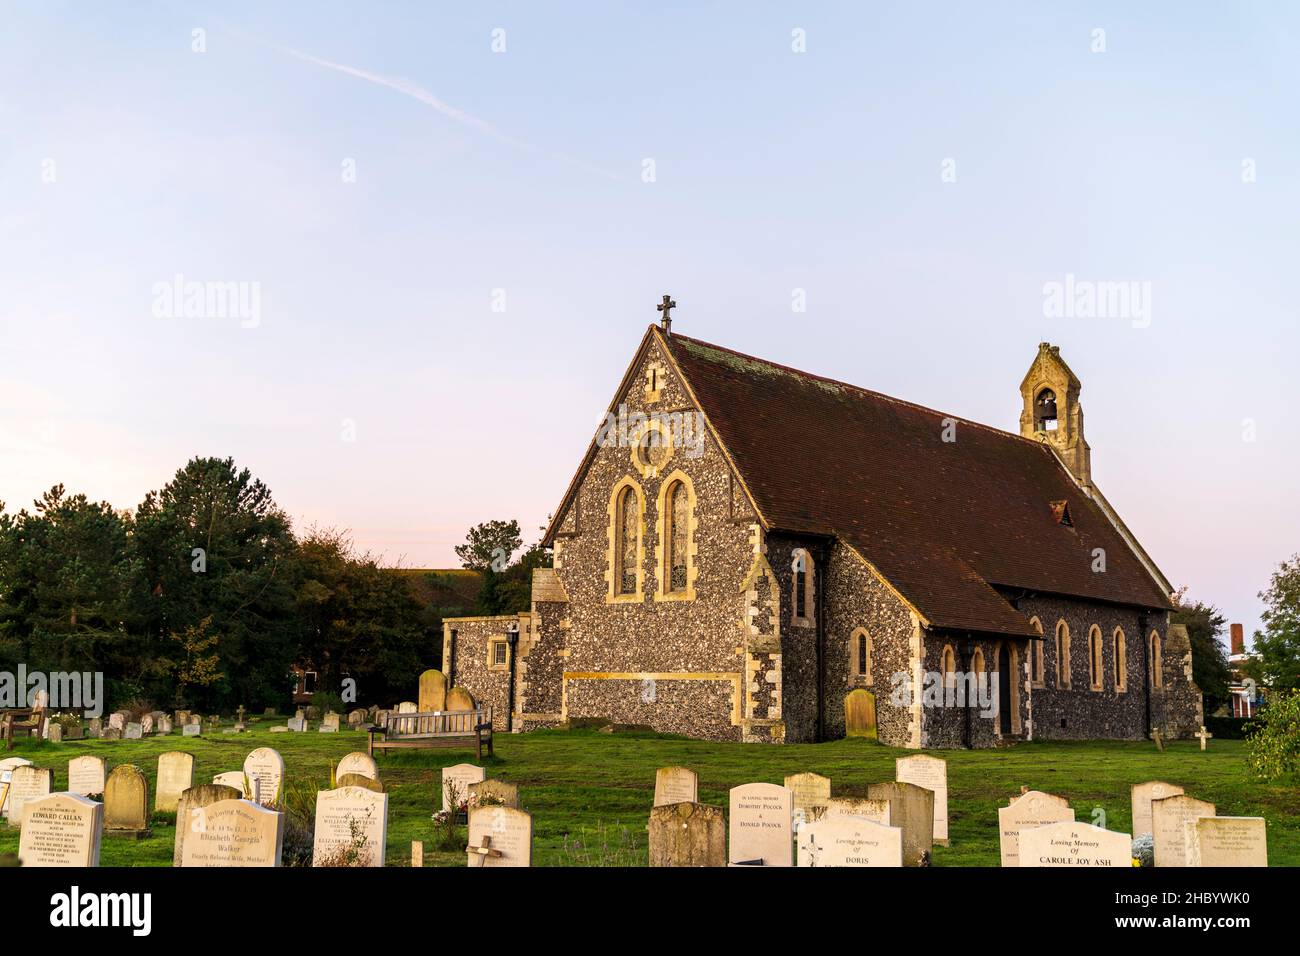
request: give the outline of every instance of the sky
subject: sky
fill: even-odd
[[[1300,431],[1294,411],[1300,188],[1300,13],[1286,4],[780,3],[77,3],[0,1],[0,498],[15,512],[55,483],[129,509],[195,455],[230,456],[265,482],[296,525],[350,529],[358,547],[408,567],[448,567],[472,523],[515,517],[531,541],[559,501],[662,294],[674,295],[676,331],[1010,430],[1017,429],[1020,381],[1042,340],[1054,343],[1079,377],[1095,480],[1169,579],[1255,630],[1271,570],[1300,548]],[[1135,298],[1111,309],[1053,308],[1048,288],[1124,282]]]

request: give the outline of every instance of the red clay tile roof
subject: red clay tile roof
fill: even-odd
[[[1168,609],[1169,600],[1098,506],[1080,490],[1050,450],[1033,440],[675,334],[668,337],[672,352],[711,423],[716,428],[771,530],[837,535],[870,561],[934,627],[1028,635],[1037,633],[993,586],[1059,594],[1150,608]],[[1052,509],[1067,501],[1073,526],[1060,524]],[[1093,573],[1094,548],[1105,549],[1106,572]],[[955,441],[942,441],[947,419],[955,421]]]

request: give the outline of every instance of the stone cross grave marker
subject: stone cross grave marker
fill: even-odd
[[[671,803],[657,805],[652,809],[648,826],[649,866],[654,867],[723,867],[726,862],[726,835],[723,809],[694,802],[675,801]]]
[[[1151,805],[1153,800],[1184,793],[1184,789],[1180,786],[1161,781],[1149,781],[1131,786],[1131,805],[1132,833],[1137,834],[1152,833],[1152,814]]]
[[[10,785],[9,802],[9,827],[18,827],[23,825],[26,804],[51,794],[53,786],[53,769],[41,768],[27,763],[13,769]]]
[[[1021,830],[1019,848],[1021,867],[1127,868],[1132,866],[1132,837],[1126,833],[1118,833],[1083,823],[1064,821]]]
[[[656,770],[654,798],[653,806],[662,806],[678,803],[694,803],[698,801],[698,773],[685,767],[666,767]]]
[[[934,842],[944,846],[949,846],[948,819],[947,769],[945,760],[925,754],[917,754],[896,759],[896,781],[915,784],[934,792],[934,813],[933,836]]]
[[[903,837],[904,866],[923,866],[931,851],[933,842],[934,808],[934,794],[931,790],[906,782],[887,782],[868,786],[869,799],[889,801],[891,825],[902,829]]]
[[[172,811],[176,810],[180,795],[194,784],[194,755],[187,752],[170,751],[159,755],[156,780],[155,810]]]
[[[227,799],[191,809],[188,831],[181,848],[181,867],[275,867],[281,864],[284,819],[281,813],[241,799]]]
[[[257,790],[258,802],[265,806],[274,806],[280,803],[282,786],[285,768],[283,759],[277,751],[268,747],[261,747],[250,752],[245,760],[243,768],[245,774],[257,781]]]
[[[1000,837],[1001,867],[1020,867],[1020,836],[1028,829],[1059,822],[1075,822],[1075,813],[1064,798],[1039,791],[1027,791],[1012,800],[1009,806],[998,809]]]
[[[531,865],[532,836],[532,821],[529,813],[506,806],[486,806],[473,809],[469,814],[468,831],[467,865],[471,867],[527,867]]]
[[[384,865],[387,829],[388,795],[361,787],[345,786],[317,793],[313,853],[313,865],[320,865],[323,860],[336,860],[340,853],[356,852],[358,865],[380,868]]]
[[[1232,817],[1204,816],[1186,822],[1186,839],[1189,846],[1188,865],[1196,867],[1267,867],[1266,821],[1261,817]]]
[[[70,760],[68,766],[68,792],[83,796],[104,794],[107,773],[106,762],[104,758],[92,755],[83,755]]]
[[[19,843],[18,856],[21,867],[98,867],[103,823],[103,805],[80,795],[65,792],[52,794],[29,801],[24,810],[25,819]]]
[[[1197,733],[1192,736],[1199,738],[1201,751],[1206,751],[1208,739],[1212,739],[1214,735],[1207,730],[1205,726],[1202,725]]]
[[[832,815],[802,826],[798,835],[798,867],[899,867],[903,866],[902,829],[861,818],[847,815]]]
[[[468,800],[471,787],[486,781],[486,769],[467,763],[452,766],[442,769],[442,810],[447,811],[455,811],[459,808],[450,806],[451,791],[455,789],[459,803]]]
[[[753,783],[730,789],[729,836],[729,864],[734,865],[753,865],[787,867],[793,866],[793,793],[789,788],[767,783]]]
[[[142,838],[149,835],[149,807],[147,778],[139,766],[124,764],[114,768],[107,778],[104,795],[104,829],[109,834]]]
[[[1205,816],[1216,816],[1216,805],[1183,794],[1153,799],[1151,803],[1154,867],[1189,867],[1190,850],[1187,839],[1186,822]]]

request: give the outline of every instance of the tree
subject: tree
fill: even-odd
[[[181,646],[184,656],[172,666],[176,684],[175,697],[178,704],[184,702],[188,688],[209,687],[221,678],[220,657],[216,651],[218,637],[208,634],[212,619],[207,617],[195,625],[188,625],[182,633],[171,632],[170,639]]]
[[[1173,596],[1178,609],[1171,615],[1170,623],[1186,625],[1193,656],[1193,680],[1202,692],[1205,714],[1212,714],[1229,701],[1228,686],[1232,678],[1225,648],[1219,639],[1227,620],[1218,608],[1200,601],[1188,601],[1185,586]]]
[[[1269,588],[1258,595],[1268,607],[1260,616],[1265,630],[1254,632],[1253,649],[1256,655],[1245,667],[1247,675],[1272,693],[1300,688],[1300,553],[1282,562],[1271,577]]]
[[[523,545],[517,520],[503,521],[493,520],[472,527],[468,533],[466,543],[455,547],[455,552],[464,568],[480,572],[493,571],[500,573],[509,566],[511,557]]]
[[[1260,712],[1248,737],[1248,764],[1255,775],[1262,780],[1271,780],[1291,774],[1300,768],[1300,690],[1291,689],[1283,692],[1270,694]]]
[[[542,567],[551,567],[553,557],[538,541],[524,551],[516,562],[503,567],[497,562],[491,562],[486,568],[480,569],[482,584],[475,603],[475,614],[487,616],[501,615],[527,611],[531,605],[531,583],[533,570]],[[517,522],[492,522],[488,524],[508,528],[513,526],[516,551],[520,544]],[[470,531],[470,541],[474,540],[475,532],[488,526],[481,525]]]
[[[169,636],[209,618],[212,631],[220,636],[222,678],[198,689],[190,706],[258,706],[284,703],[288,682],[287,675],[295,657],[294,595],[291,571],[296,545],[287,516],[277,507],[267,487],[229,459],[194,458],[159,491],[150,492],[138,508],[135,520],[135,542],[147,586],[138,598],[149,660],[144,671],[156,677],[152,692],[159,697],[168,691],[182,650]]]

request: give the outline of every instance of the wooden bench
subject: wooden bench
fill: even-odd
[[[382,726],[369,727],[368,751],[372,757],[378,751],[408,748],[474,747],[478,760],[482,759],[484,743],[489,755],[493,755],[492,730],[492,707],[481,707],[472,711],[451,711],[400,713],[390,713]]]
[[[8,751],[14,748],[14,739],[17,734],[26,734],[40,739],[44,738],[47,718],[47,709],[39,703],[36,707],[7,709],[0,713],[0,734],[6,742]]]

